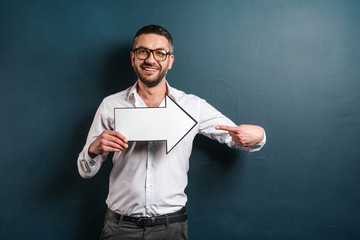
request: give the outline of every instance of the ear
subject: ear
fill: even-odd
[[[134,52],[130,52],[130,57],[133,68],[134,66],[135,56]]]
[[[168,69],[169,71],[172,67],[174,60],[174,55],[169,55],[169,62]]]

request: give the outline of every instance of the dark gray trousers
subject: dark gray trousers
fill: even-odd
[[[103,240],[188,240],[188,221],[168,224],[159,225],[151,226],[138,226],[137,224],[123,221],[115,219],[110,216],[106,215],[105,220],[103,231],[100,239]]]

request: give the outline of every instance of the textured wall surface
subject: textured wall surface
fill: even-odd
[[[275,239],[360,239],[360,123],[360,27],[360,2],[355,0],[305,1],[297,0],[152,1],[92,1],[0,0],[0,127],[1,131],[0,146],[1,156],[0,165],[0,239],[98,239],[102,227],[111,161],[107,162],[95,178],[84,180],[77,173],[76,158],[82,147],[95,112],[103,97],[132,85],[137,80],[131,69],[129,56],[132,38],[138,28],[151,23],[163,25],[171,32],[175,41],[175,63],[167,78],[172,86],[197,95],[205,99],[238,124],[249,123],[263,126],[267,132],[268,142],[262,151],[254,154],[241,153],[200,136],[196,138],[190,164],[188,193],[189,229],[190,239]]]

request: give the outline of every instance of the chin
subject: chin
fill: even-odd
[[[142,78],[140,78],[140,81],[145,85],[148,87],[154,87],[158,85],[158,84],[162,82],[162,79],[151,80],[147,80]]]

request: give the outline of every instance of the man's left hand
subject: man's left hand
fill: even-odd
[[[223,130],[228,131],[229,134],[232,138],[233,142],[237,145],[244,147],[250,147],[258,143],[263,140],[264,136],[264,130],[263,128],[259,126],[243,124],[244,125],[234,126],[236,127],[231,126],[219,125],[215,127],[218,130]]]

